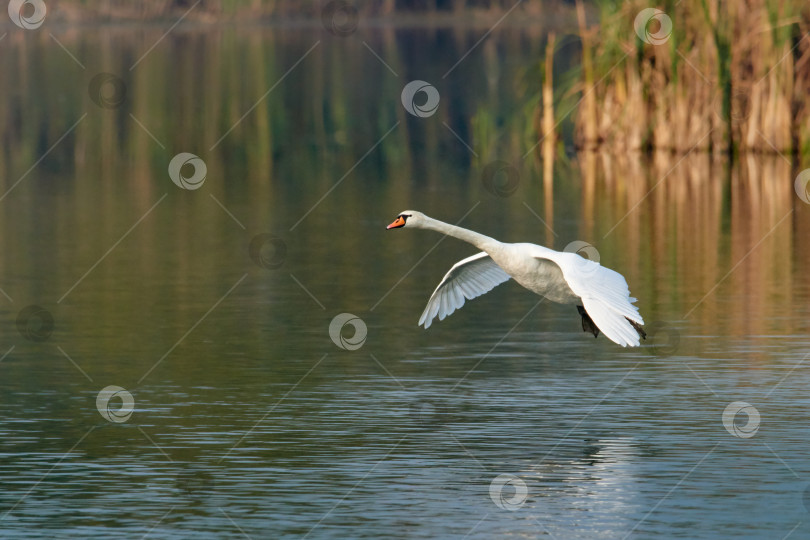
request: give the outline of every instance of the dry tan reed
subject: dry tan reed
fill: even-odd
[[[659,8],[672,20],[672,32],[662,43],[647,43],[636,34],[634,23],[640,11],[651,6],[645,2],[635,1],[602,9],[599,26],[587,26],[580,6],[580,31],[583,47],[582,67],[583,99],[576,118],[576,142],[581,148],[606,147],[616,151],[662,149],[683,153],[692,149],[810,154],[810,4],[791,0],[747,0],[740,2],[713,0],[684,0],[679,3],[667,2]],[[653,33],[660,31],[659,22],[653,20],[646,29]]]

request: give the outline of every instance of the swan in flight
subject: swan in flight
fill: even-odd
[[[622,346],[638,346],[646,334],[642,327],[644,322],[630,294],[625,278],[620,274],[574,253],[560,252],[532,243],[503,243],[479,233],[433,219],[419,212],[405,210],[386,229],[415,228],[433,230],[470,243],[482,251],[455,264],[445,276],[431,296],[418,322],[427,329],[437,315],[442,320],[464,304],[512,278],[522,286],[554,302],[565,304],[575,304],[582,319],[582,329],[597,337],[600,331],[612,341]]]

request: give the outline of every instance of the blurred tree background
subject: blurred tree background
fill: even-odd
[[[144,276],[171,270],[179,299],[189,284],[215,289],[226,277],[210,274],[222,255],[205,247],[215,237],[237,258],[246,252],[239,227],[207,196],[185,200],[169,181],[166,166],[176,152],[193,152],[206,161],[209,178],[205,191],[242,219],[249,232],[284,231],[285,241],[302,248],[290,256],[291,269],[331,306],[365,295],[369,274],[353,269],[366,240],[349,234],[323,235],[329,212],[377,220],[408,206],[430,210],[451,204],[462,213],[483,200],[479,213],[490,212],[492,235],[516,240],[545,234],[544,243],[562,250],[570,237],[594,241],[606,253],[623,253],[629,280],[638,283],[651,264],[672,273],[637,294],[678,304],[681,315],[767,236],[749,272],[734,272],[734,289],[746,292],[724,311],[761,316],[739,319],[739,335],[768,333],[782,311],[807,299],[804,276],[810,275],[809,213],[794,191],[794,178],[810,164],[808,106],[810,54],[806,4],[751,0],[747,10],[730,9],[736,4],[707,0],[705,12],[697,0],[661,6],[674,23],[663,44],[647,43],[636,19],[647,3],[523,2],[491,32],[487,32],[515,3],[499,1],[355,1],[361,20],[356,34],[344,37],[325,30],[319,15],[328,2],[190,0],[81,2],[77,0],[47,0],[49,18],[38,32],[8,25],[0,46],[0,189],[7,195],[0,226],[4,253],[25,254],[0,260],[7,286],[25,298],[58,298],[76,280],[76,266],[52,262],[77,256],[82,272],[110,246],[112,231],[123,232],[166,192],[175,206],[153,230],[173,231],[169,250],[154,231],[130,254]],[[115,290],[120,278],[110,269],[87,317],[112,319],[120,305],[156,305],[167,291]],[[404,83],[416,79],[433,82],[441,92],[441,105],[430,120],[408,114],[399,101]],[[518,196],[502,197],[482,183],[483,171],[493,162],[511,163],[519,172]],[[346,180],[298,229],[289,226],[347,175]],[[417,253],[425,240],[408,234],[399,246]],[[40,282],[28,279],[37,269],[54,267],[52,276]],[[91,84],[101,74],[120,83],[100,89]],[[120,332],[108,333],[110,352],[121,346]],[[345,271],[319,273],[319,259]],[[30,250],[47,238],[54,252]],[[268,327],[288,324],[283,313]],[[400,271],[375,266],[379,276]],[[177,256],[169,263],[159,257],[167,251]],[[704,326],[716,325],[709,308]],[[771,234],[787,218],[792,226]]]
[[[171,18],[196,6],[188,16],[192,20],[201,21],[244,20],[319,19],[323,7],[330,2],[323,0],[202,0],[195,6],[196,0],[144,0],[136,2],[129,0],[110,0],[103,2],[92,0],[49,0],[49,18],[51,13],[69,20],[85,20],[92,17],[101,20],[135,20]],[[383,17],[395,15],[447,15],[458,16],[462,14],[499,15],[515,6],[515,0],[357,0],[352,2],[339,2],[357,10],[358,14],[370,17]],[[539,2],[523,2],[519,9],[523,12],[538,15],[556,2]]]

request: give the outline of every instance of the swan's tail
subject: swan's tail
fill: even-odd
[[[577,305],[577,309],[582,318],[582,328],[584,332],[589,332],[593,334],[594,338],[598,337],[600,331],[586,311],[583,306]]]

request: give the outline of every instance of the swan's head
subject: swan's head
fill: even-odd
[[[409,210],[405,211],[401,212],[393,222],[387,226],[387,229],[400,228],[404,227],[417,228],[421,227],[427,217],[420,212]]]

